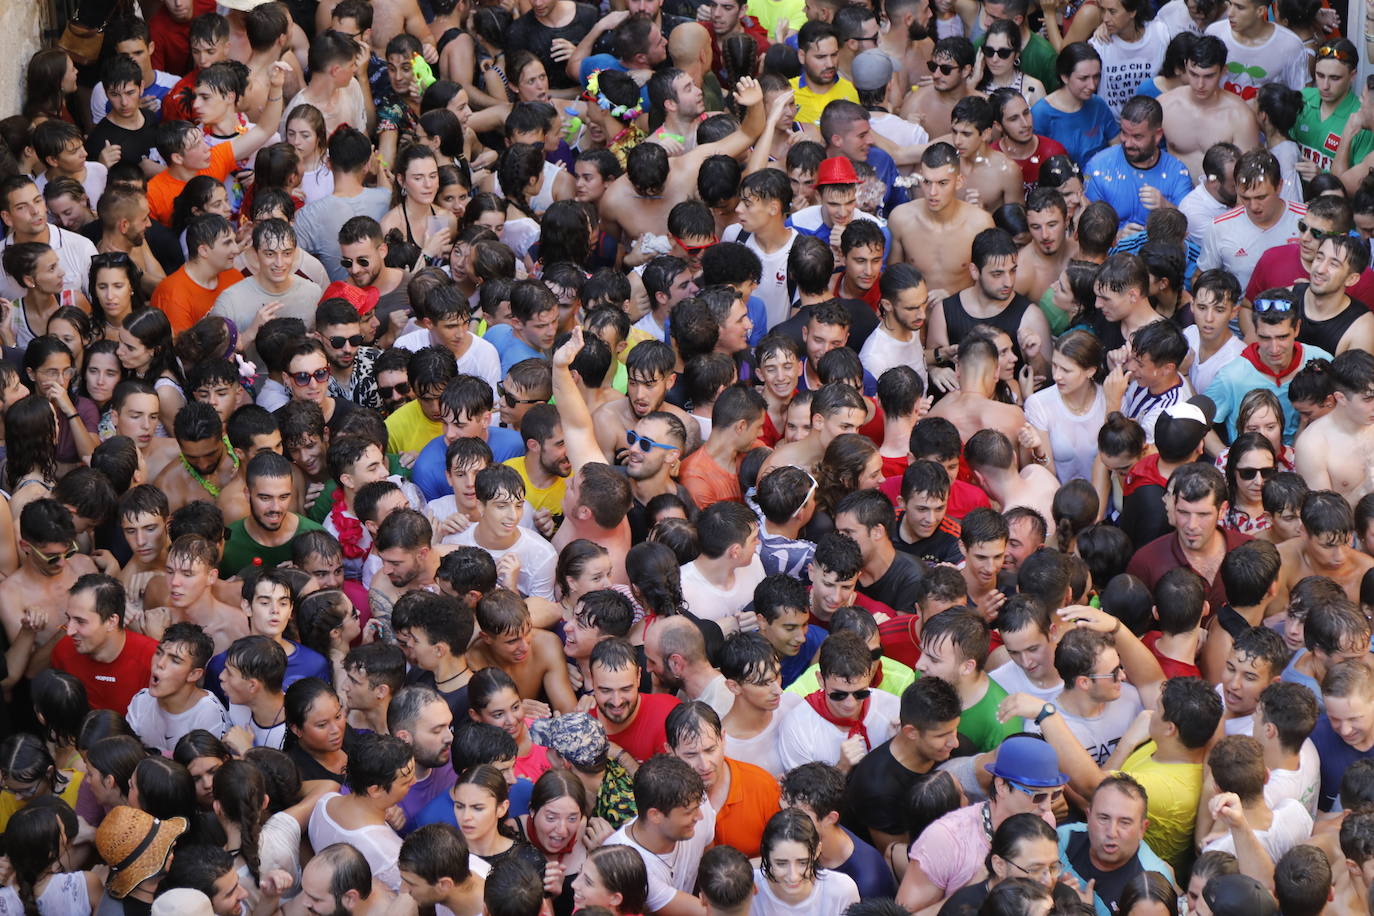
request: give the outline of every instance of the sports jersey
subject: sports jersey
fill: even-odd
[[[1299,233],[1297,224],[1308,211],[1305,205],[1285,200],[1285,208],[1277,222],[1265,230],[1256,226],[1242,207],[1233,208],[1215,219],[1212,225],[1204,233],[1202,249],[1197,265],[1200,270],[1223,268],[1233,273],[1244,290],[1261,255],[1272,248],[1298,241]]]

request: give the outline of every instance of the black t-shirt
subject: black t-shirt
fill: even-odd
[[[1136,549],[1171,531],[1164,505],[1165,488],[1157,484],[1146,484],[1138,487],[1124,497],[1119,520],[1120,527],[1128,536]]]
[[[938,916],[977,916],[980,910],[990,893],[990,878],[985,880],[963,887],[950,896],[938,912]]]
[[[1067,844],[1065,858],[1084,882],[1093,881],[1095,894],[1115,913],[1117,903],[1126,884],[1144,870],[1137,855],[1113,871],[1100,871],[1092,864],[1089,851],[1090,843],[1086,830],[1071,834]]]
[[[563,38],[576,45],[589,33],[598,20],[599,14],[595,7],[582,3],[575,3],[576,11],[572,20],[568,25],[558,28],[551,28],[538,21],[533,12],[529,12],[513,22],[507,35],[506,52],[508,56],[518,49],[528,50],[544,63],[551,89],[564,89],[577,87],[576,82],[568,77],[564,62],[555,61],[551,52],[552,41],[557,38]]]
[[[98,122],[92,129],[86,139],[85,146],[89,160],[97,160],[107,142],[121,148],[120,162],[139,164],[156,146],[157,125],[153,119],[145,114],[142,127],[131,130],[116,125],[107,117]]]
[[[880,745],[862,758],[849,774],[842,809],[842,824],[862,839],[873,844],[871,829],[894,835],[906,833],[905,815],[910,788],[921,775],[906,768],[891,754],[890,740]]]
[[[856,353],[860,352],[865,342],[878,325],[879,320],[872,307],[862,300],[847,298],[834,299],[845,307],[850,316],[851,324],[847,346]],[[804,348],[802,332],[809,318],[813,306],[808,305],[801,308],[796,315],[770,329],[770,333],[782,333],[794,340],[799,346]]]
[[[618,57],[614,43],[614,29],[604,32],[595,42],[592,50],[594,54],[608,54]],[[672,15],[665,11],[661,15],[661,31],[666,40],[673,30],[679,25],[692,20],[682,16]]]
[[[947,563],[958,564],[964,562],[964,557],[959,539],[945,530],[938,528],[931,536],[916,542],[908,542],[901,538],[900,531],[892,541],[897,550],[920,560],[932,563]]]
[[[469,717],[470,704],[467,683],[451,691],[444,691],[437,687],[433,673],[416,667],[412,669],[407,678],[408,683],[422,684],[436,690],[449,706],[454,722],[466,721]]]
[[[894,556],[892,564],[880,579],[868,586],[858,585],[858,591],[867,597],[885,604],[894,610],[901,612],[912,612],[915,607],[918,588],[924,578],[925,572],[923,563],[915,558],[898,551]]]

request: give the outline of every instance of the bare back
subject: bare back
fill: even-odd
[[[1020,407],[994,401],[982,395],[969,392],[957,391],[946,395],[931,410],[929,416],[943,417],[951,421],[959,431],[961,442],[966,443],[974,434],[984,429],[995,429],[1003,433],[1014,443],[1026,421],[1024,413]]]

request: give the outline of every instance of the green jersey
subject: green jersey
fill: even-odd
[[[1318,91],[1314,86],[1300,90],[1305,103],[1292,132],[1292,139],[1297,142],[1303,157],[1317,164],[1321,170],[1329,172],[1349,117],[1359,108],[1359,99],[1353,92],[1346,95],[1335,108],[1329,117],[1323,118],[1321,112],[1321,99]],[[1354,148],[1352,144],[1352,164],[1357,161],[1353,156]]]

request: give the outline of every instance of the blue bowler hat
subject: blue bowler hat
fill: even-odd
[[[984,768],[993,775],[1027,787],[1057,787],[1068,783],[1068,777],[1059,768],[1056,752],[1045,740],[1029,736],[1015,736],[1005,739],[999,747],[995,761]]]

